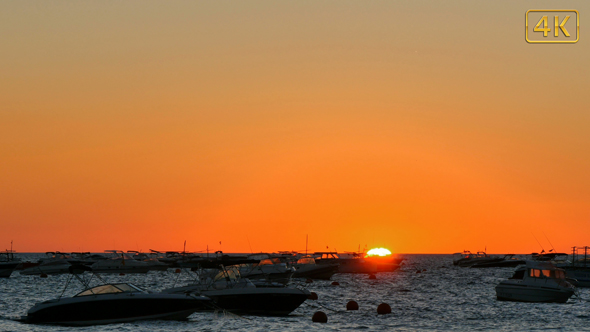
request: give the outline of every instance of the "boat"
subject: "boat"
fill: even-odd
[[[518,259],[514,257],[514,253],[506,255],[501,260],[479,261],[469,267],[471,268],[484,268],[497,267],[501,268],[506,267],[515,267],[519,265],[527,264],[525,260]]]
[[[338,272],[339,268],[337,263],[329,264],[316,264],[314,257],[302,257],[292,264],[292,266],[295,270],[292,277],[295,278],[305,278],[326,280],[330,280],[333,274]]]
[[[22,275],[47,275],[62,274],[69,273],[69,269],[71,265],[66,259],[58,258],[44,260],[41,264],[31,267],[24,269],[19,273]]]
[[[263,280],[281,283],[285,285],[290,281],[295,269],[291,267],[287,267],[287,263],[282,263],[279,258],[268,258],[260,260],[258,263],[249,263],[237,265],[241,276],[253,280]],[[248,257],[251,259],[256,259],[253,257]]]
[[[105,250],[106,253],[110,253],[112,256],[112,258],[95,262],[95,263],[90,266],[94,272],[99,273],[147,273],[150,269],[150,265],[146,262],[134,260],[133,258],[118,250]]]
[[[0,252],[0,278],[9,278],[17,266],[21,263],[19,259],[14,257],[14,252],[11,250],[7,250],[3,252]]]
[[[511,278],[500,282],[495,288],[498,301],[537,302],[551,302],[564,303],[575,293],[575,287],[566,280],[565,271],[548,262],[531,261],[527,261],[525,266],[518,267]]]
[[[380,272],[392,272],[399,269],[402,259],[387,257],[369,257],[365,258],[363,253],[355,252],[340,253],[336,252],[316,252],[311,255],[315,258],[316,263],[320,265],[325,264],[338,264],[338,273],[361,273],[372,274]]]
[[[548,261],[553,263],[554,264],[558,264],[563,263],[567,261],[568,255],[567,253],[557,253],[552,250],[548,252],[544,252],[544,250],[540,253],[533,253],[531,254],[531,258],[532,260],[541,261]]]
[[[246,278],[241,278],[237,267],[222,267],[219,271],[216,276],[209,280],[200,276],[196,277],[194,283],[184,286],[167,289],[162,291],[163,293],[178,294],[199,294],[212,299],[218,307],[233,313],[253,315],[276,316],[284,316],[289,314],[300,306],[310,296],[309,290],[287,287],[279,283],[266,283],[263,287],[259,287]]]
[[[150,293],[130,283],[106,283],[97,276],[103,283],[89,288],[90,278],[78,277],[85,268],[71,266],[70,271],[72,276],[76,276],[86,288],[72,297],[61,297],[35,304],[21,320],[26,323],[63,325],[70,326],[84,326],[130,322],[140,320],[183,320],[196,311],[212,305],[211,299],[193,294],[182,294]],[[66,284],[67,289],[71,277]]]
[[[493,263],[502,261],[505,258],[494,256],[488,255],[485,251],[481,251],[474,254],[469,251],[465,251],[459,254],[454,255],[460,255],[460,258],[454,260],[452,265],[463,267],[471,267],[472,265],[484,263]]]
[[[135,260],[144,262],[148,264],[149,270],[156,271],[167,271],[169,267],[168,264],[159,261],[156,256],[152,253],[149,254],[136,251],[128,250],[127,253],[129,254],[133,254],[132,257]]]

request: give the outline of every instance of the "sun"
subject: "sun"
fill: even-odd
[[[382,257],[384,256],[391,255],[391,253],[388,249],[382,248],[373,248],[367,252],[366,257],[378,256]]]

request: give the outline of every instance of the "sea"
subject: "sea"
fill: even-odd
[[[9,279],[0,279],[0,331],[243,331],[417,331],[590,331],[590,289],[581,288],[566,304],[505,302],[496,300],[495,287],[500,281],[511,276],[515,268],[491,268],[481,269],[456,267],[452,265],[452,255],[409,255],[399,255],[406,260],[397,272],[376,274],[376,279],[371,279],[365,274],[335,274],[330,281],[316,281],[309,283],[294,281],[297,286],[304,287],[318,294],[318,300],[308,300],[290,315],[285,317],[240,316],[222,312],[195,313],[186,321],[142,321],[130,323],[80,327],[69,327],[25,324],[18,321],[35,303],[58,297],[62,294],[69,297],[80,291],[83,287],[73,278],[64,293],[64,287],[68,281],[69,275],[51,275],[47,278],[21,275],[16,270]],[[151,271],[147,274],[103,275],[107,282],[130,282],[147,289],[155,291],[185,283],[190,280],[190,275],[170,269],[166,271]],[[313,323],[312,316],[319,311],[324,312],[328,318],[328,323]],[[377,307],[382,303],[386,303],[393,309],[391,314],[377,315]],[[346,304],[350,301],[356,301],[359,305],[359,311],[346,311]],[[38,254],[21,254],[21,258],[34,260],[42,256]],[[340,285],[332,285],[333,280]]]

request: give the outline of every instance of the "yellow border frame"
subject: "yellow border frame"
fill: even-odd
[[[579,25],[580,16],[579,12],[576,10],[562,10],[564,9],[558,10],[551,10],[546,9],[542,10],[528,10],[525,15],[525,37],[527,42],[530,43],[576,43],[579,41],[580,35],[580,23]],[[561,40],[555,41],[535,41],[529,40],[528,35],[528,16],[529,12],[574,12],[576,13],[577,21],[577,25],[576,29],[577,33],[577,39],[574,41]]]

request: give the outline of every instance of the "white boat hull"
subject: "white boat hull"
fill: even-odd
[[[548,287],[524,285],[501,283],[496,288],[497,299],[505,301],[532,302],[550,302],[565,303],[574,293],[574,289],[561,289]]]

